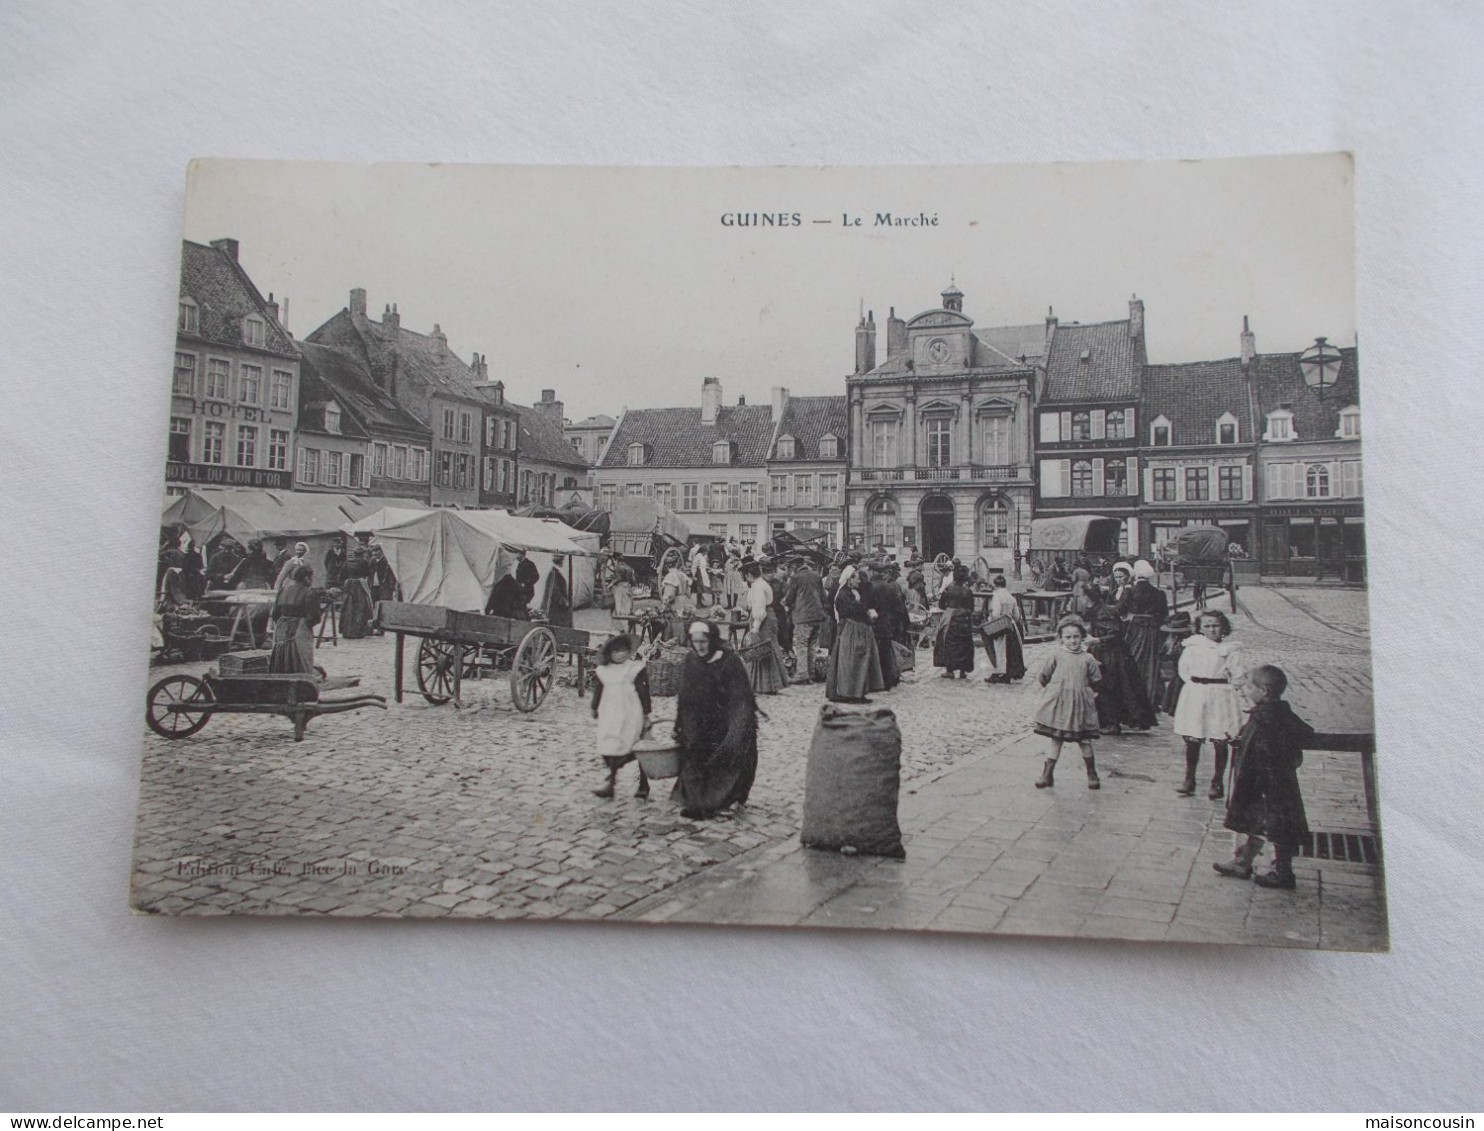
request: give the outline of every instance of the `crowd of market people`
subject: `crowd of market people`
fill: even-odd
[[[689,626],[673,737],[681,759],[677,793],[687,817],[704,818],[746,801],[757,768],[757,698],[792,684],[823,683],[826,700],[861,705],[898,685],[903,669],[914,667],[933,605],[931,661],[940,678],[966,681],[976,667],[976,637],[988,660],[987,684],[1014,684],[1026,678],[1024,617],[1004,575],[976,579],[962,563],[951,563],[928,597],[927,563],[839,554],[822,574],[807,555],[781,563],[723,550],[721,585],[702,586],[710,563],[700,547],[661,581],[667,608],[712,604],[746,609],[748,630],[739,651],[727,646],[716,618],[699,614]],[[1224,613],[1198,608],[1197,616],[1171,610],[1149,561],[1053,562],[1049,576],[1071,593],[1070,610],[1056,625],[1055,644],[1032,673],[1042,691],[1032,726],[1050,744],[1036,788],[1052,788],[1063,744],[1074,743],[1083,757],[1089,790],[1101,788],[1093,744],[1100,737],[1154,729],[1162,712],[1184,744],[1185,771],[1176,793],[1193,795],[1203,746],[1211,743],[1214,762],[1207,797],[1225,800],[1229,764],[1233,772],[1226,824],[1238,836],[1234,859],[1216,871],[1280,889],[1296,885],[1290,862],[1307,831],[1296,771],[1311,732],[1282,699],[1287,676],[1269,664],[1246,670]],[[647,732],[650,698],[627,677],[600,667],[607,709],[596,706],[610,778],[599,794],[611,798],[617,759],[627,755],[604,711],[623,712],[635,737]],[[636,640],[624,635],[609,665],[635,665]],[[1258,874],[1252,865],[1266,838],[1274,845],[1273,870]],[[605,689],[613,683],[628,688],[624,707]],[[793,648],[791,680],[785,673],[784,649]],[[640,796],[649,794],[641,771]]]

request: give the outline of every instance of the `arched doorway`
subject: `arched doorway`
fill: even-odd
[[[931,495],[923,500],[920,511],[922,532],[923,552],[929,560],[942,553],[952,559],[955,553],[954,543],[955,509],[951,499],[943,495]]]

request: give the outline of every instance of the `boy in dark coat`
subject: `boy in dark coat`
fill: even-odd
[[[1309,832],[1297,775],[1305,746],[1314,739],[1315,730],[1297,716],[1282,696],[1288,683],[1284,672],[1275,666],[1265,665],[1251,669],[1240,689],[1253,705],[1235,743],[1233,779],[1224,826],[1238,835],[1234,860],[1212,865],[1221,875],[1252,880],[1262,887],[1292,890],[1297,884],[1290,862]],[[1274,844],[1274,867],[1267,874],[1254,874],[1253,863],[1266,838]]]

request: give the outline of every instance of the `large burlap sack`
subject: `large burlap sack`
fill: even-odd
[[[891,646],[896,659],[899,671],[911,671],[915,669],[915,654],[912,649],[896,641],[892,641]]]
[[[897,812],[900,776],[901,736],[894,713],[888,709],[845,710],[833,705],[823,706],[808,755],[802,841],[806,847],[842,850],[905,859]]]

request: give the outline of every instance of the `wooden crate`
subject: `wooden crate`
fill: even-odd
[[[383,601],[378,604],[377,620],[385,630],[427,635],[447,632],[451,629],[454,617],[460,615],[447,607]]]
[[[219,670],[222,675],[229,675],[255,673],[267,673],[269,669],[271,653],[268,649],[258,649],[224,653],[219,658]]]

